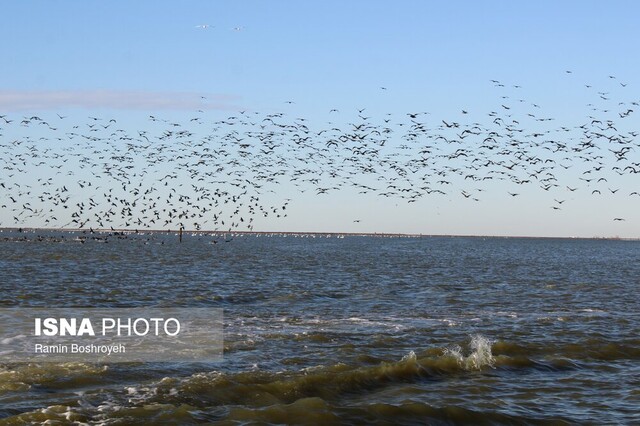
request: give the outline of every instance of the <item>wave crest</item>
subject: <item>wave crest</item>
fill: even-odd
[[[444,355],[455,359],[458,365],[465,370],[481,370],[486,367],[495,368],[495,359],[492,353],[491,348],[493,341],[479,334],[470,336],[469,348],[470,350],[466,356],[463,349],[458,345],[445,349]]]

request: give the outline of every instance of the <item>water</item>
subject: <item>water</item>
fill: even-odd
[[[286,424],[640,424],[640,242],[608,240],[419,237],[415,238],[348,237],[324,238],[235,236],[229,243],[221,236],[187,235],[181,245],[175,235],[155,234],[108,237],[105,244],[103,235],[48,233],[38,241],[36,233],[0,233],[0,307],[223,307],[225,318],[224,361],[210,364],[160,363],[116,364],[0,364],[0,424],[34,424],[57,421],[61,424]]]

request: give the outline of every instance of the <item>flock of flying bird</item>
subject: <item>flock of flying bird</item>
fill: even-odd
[[[0,114],[0,227],[94,228],[232,230],[253,230],[255,217],[284,217],[296,191],[320,194],[349,189],[412,203],[426,196],[457,196],[481,202],[484,190],[504,191],[512,197],[520,196],[520,186],[535,187],[549,194],[549,207],[559,211],[572,192],[640,197],[640,190],[620,192],[619,179],[635,179],[640,172],[638,132],[632,126],[639,100],[617,101],[609,93],[586,86],[593,99],[586,115],[576,125],[564,125],[545,115],[543,107],[517,97],[520,87],[491,80],[500,96],[492,110],[475,114],[465,109],[445,120],[425,111],[372,117],[365,107],[346,114],[336,109],[327,111],[328,123],[319,127],[307,119],[283,112],[267,113],[241,111],[224,119],[212,120],[199,110],[186,123],[148,115],[143,128],[129,131],[120,118],[90,117],[78,123],[59,113],[52,116]],[[625,84],[610,76],[610,91],[626,91]]]

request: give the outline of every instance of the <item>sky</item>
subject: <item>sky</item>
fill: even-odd
[[[197,109],[213,121],[247,111],[260,115],[282,113],[292,121],[301,117],[315,130],[356,121],[361,111],[379,124],[390,115],[408,121],[407,113],[429,111],[429,125],[464,120],[492,124],[490,113],[510,101],[509,108],[517,108],[517,98],[540,106],[545,116],[554,118],[553,128],[573,127],[591,121],[589,103],[605,102],[614,112],[599,112],[605,118],[614,117],[640,98],[640,58],[635,53],[640,35],[637,20],[640,4],[633,1],[440,2],[422,1],[239,1],[111,1],[107,2],[47,1],[3,1],[0,27],[2,66],[0,86],[0,114],[17,120],[37,114],[50,117],[61,116],[84,125],[90,116],[115,117],[131,134],[149,128],[148,115],[158,115],[170,121],[188,123]],[[390,232],[434,234],[611,237],[640,238],[640,196],[628,195],[640,189],[638,174],[614,174],[615,157],[609,165],[602,197],[593,196],[594,184],[579,186],[578,163],[577,155],[562,164],[577,163],[550,193],[535,185],[516,187],[505,183],[483,184],[478,203],[460,196],[465,182],[453,182],[446,195],[427,195],[414,202],[346,189],[320,194],[284,183],[275,189],[274,198],[290,199],[286,218],[256,218],[255,231]],[[41,130],[10,128],[0,120],[0,143],[3,147],[27,133],[35,138]],[[630,114],[620,125],[620,133],[640,130],[638,115]],[[640,161],[638,138],[632,140],[625,165]],[[11,226],[16,211],[0,210],[0,226]],[[548,128],[549,123],[526,123],[528,132]],[[597,93],[601,91],[609,99],[602,102]]]

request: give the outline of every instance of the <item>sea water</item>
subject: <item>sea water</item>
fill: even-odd
[[[348,236],[338,239],[315,235],[236,235],[232,238],[201,234],[184,236],[182,243],[172,234],[85,235],[56,232],[0,233],[0,308],[98,307],[103,308],[167,307],[220,308],[224,310],[224,358],[218,363],[6,363],[0,357],[0,424],[34,424],[56,421],[60,424],[267,424],[640,424],[640,242],[617,240]]]

